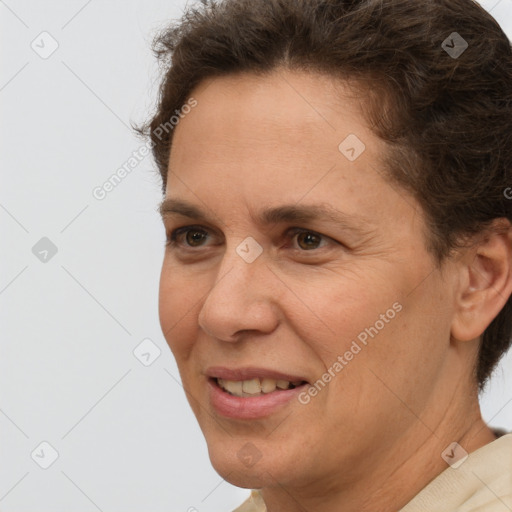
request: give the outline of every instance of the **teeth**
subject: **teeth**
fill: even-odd
[[[276,380],[272,379],[265,378],[261,380],[261,389],[263,393],[269,393],[275,391],[276,387]]]
[[[244,393],[251,394],[259,394],[261,393],[261,389],[260,380],[257,378],[249,380],[246,380],[242,382],[242,390]]]
[[[242,388],[243,382],[241,381],[233,381],[223,380],[218,383],[225,389],[225,390],[234,395],[238,396],[242,396]]]
[[[278,380],[267,378],[260,379],[258,378],[241,381],[231,381],[223,379],[217,379],[219,386],[230,394],[240,397],[256,396],[273,392],[277,389],[284,390],[288,389],[292,386],[298,386],[302,384],[302,381],[296,381],[292,383],[284,380]]]

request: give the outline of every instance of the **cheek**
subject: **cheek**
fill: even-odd
[[[159,316],[161,328],[164,336],[176,359],[181,359],[189,349],[191,342],[194,338],[194,333],[198,323],[193,316],[197,314],[195,307],[199,307],[199,303],[201,296],[201,290],[172,267],[164,262],[161,272],[159,290]]]
[[[375,389],[365,389],[370,379],[377,387],[383,387],[368,369],[372,369],[380,375],[384,368],[388,373],[392,368],[396,375],[404,375],[399,367],[410,368],[414,364],[418,364],[418,346],[411,346],[409,340],[411,331],[421,332],[421,326],[418,322],[418,313],[422,307],[414,303],[405,291],[409,288],[398,275],[393,278],[392,272],[387,272],[387,279],[383,279],[381,274],[371,274],[353,273],[323,283],[315,292],[310,286],[308,302],[323,321],[306,322],[295,313],[296,326],[302,326],[300,335],[302,339],[307,340],[323,367],[324,375],[317,375],[333,383],[331,391],[342,390],[344,396],[361,397],[361,393],[376,396]]]
[[[383,336],[385,332],[390,330],[402,313],[395,311],[401,307],[393,304],[397,302],[398,292],[389,287],[385,291],[376,289],[371,276],[352,276],[352,278],[343,277],[322,281],[321,286],[309,287],[307,296],[311,311],[306,311],[303,306],[293,314],[295,325],[302,326],[300,335],[303,340],[314,340],[315,350],[327,369],[341,356],[348,352],[347,357],[350,361],[360,355],[371,340]],[[305,282],[303,289],[308,289]],[[384,321],[380,316],[384,314]]]
[[[354,403],[364,404],[359,413],[363,415],[372,411],[367,420],[371,422],[371,416],[390,422],[385,418],[391,412],[406,423],[414,419],[414,415],[400,410],[405,402],[413,411],[421,411],[427,404],[443,364],[449,344],[449,308],[447,304],[435,304],[430,297],[435,296],[433,290],[426,287],[411,294],[404,293],[389,296],[377,306],[373,305],[372,316],[366,317],[367,325],[362,325],[360,331],[367,343],[359,343],[358,334],[353,337],[362,349],[348,364],[344,373],[344,380],[337,383],[352,396]],[[399,303],[400,307],[396,314],[386,315],[389,306]],[[381,320],[380,314],[394,317],[386,322]]]

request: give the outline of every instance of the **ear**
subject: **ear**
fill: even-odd
[[[460,260],[460,288],[456,297],[455,311],[451,331],[452,337],[460,341],[468,341],[476,339],[481,335],[505,305],[512,292],[512,227],[510,221],[505,218],[496,219],[491,226],[478,236],[478,241],[465,250]]]

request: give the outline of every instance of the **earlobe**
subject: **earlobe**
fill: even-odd
[[[495,220],[491,227],[479,236],[478,242],[471,245],[460,259],[460,270],[462,274],[460,289],[456,298],[456,310],[452,325],[451,333],[453,338],[460,341],[469,341],[478,338],[485,330],[505,305],[512,292],[512,227],[509,219],[501,218]]]

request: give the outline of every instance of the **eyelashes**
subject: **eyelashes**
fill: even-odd
[[[168,234],[167,239],[167,245],[173,247],[181,245],[180,238],[182,235],[191,232],[207,234],[209,231],[198,226],[186,226],[174,230]]]
[[[167,234],[166,247],[173,249],[178,249],[182,248],[187,251],[195,251],[208,246],[201,243],[207,241],[210,233],[208,228],[193,225],[191,226],[184,226],[176,229]],[[292,249],[302,252],[310,252],[322,249],[331,242],[338,243],[327,236],[308,229],[302,228],[294,227],[289,229],[284,233],[284,238],[288,244],[297,237],[298,248],[293,246]],[[320,244],[324,241],[324,245],[316,245],[316,242]],[[304,242],[306,244],[301,246]]]

